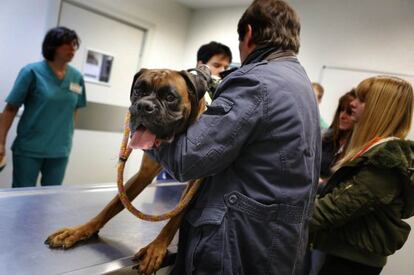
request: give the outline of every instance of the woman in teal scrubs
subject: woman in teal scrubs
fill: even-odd
[[[39,173],[41,173],[41,185],[60,185],[63,180],[71,147],[77,109],[86,106],[86,98],[84,81],[81,73],[68,64],[72,59],[79,46],[79,38],[75,32],[64,27],[57,27],[48,31],[42,45],[42,53],[45,60],[27,65],[21,69],[10,93],[6,99],[7,104],[3,112],[0,122],[0,159],[4,157],[7,134],[20,106],[24,104],[24,110],[19,122],[17,130],[17,136],[12,146],[13,156],[13,178],[12,187],[26,187],[35,186]]]

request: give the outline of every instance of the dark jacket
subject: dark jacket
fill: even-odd
[[[333,138],[333,130],[329,128],[325,130],[324,129],[322,136],[322,151],[321,160],[320,177],[323,178],[329,178],[332,174],[331,167],[335,164],[336,160],[337,152],[339,148],[335,148],[335,146]]]
[[[386,256],[390,255],[403,246],[410,232],[410,226],[402,220],[411,217],[414,213],[414,190],[412,173],[414,166],[414,141],[393,140],[375,146],[363,155],[338,170],[329,180],[321,197],[316,200],[314,213],[310,225],[314,247],[331,254],[372,266],[383,267],[386,262]]]
[[[166,168],[176,179],[183,181],[199,178],[206,179],[185,216],[180,232],[178,254],[173,274],[304,274],[305,253],[308,236],[308,224],[319,174],[321,140],[317,104],[307,75],[296,57],[275,60],[255,62],[245,65],[225,78],[220,85],[211,104],[199,120],[189,128],[186,134],[176,138],[172,144],[163,146],[157,151],[148,152]]]

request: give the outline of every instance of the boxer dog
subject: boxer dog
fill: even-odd
[[[205,109],[204,94],[208,88],[211,74],[204,69],[195,69],[187,71],[159,70],[143,69],[134,76],[130,95],[131,103],[129,110],[131,115],[130,122],[131,136],[130,147],[148,149],[160,146],[163,142],[171,142],[176,134],[182,133],[188,126],[194,122]],[[51,248],[70,248],[78,242],[89,238],[94,235],[112,218],[125,208],[117,195],[112,200],[99,214],[86,223],[72,228],[63,228],[49,236],[45,242]],[[159,269],[168,247],[180,225],[183,214],[179,214],[169,220],[155,240],[140,250],[133,259],[139,260],[139,269],[142,273],[149,274]],[[160,164],[144,154],[140,169],[126,184],[126,193],[129,199],[133,200],[154,178],[162,169]]]

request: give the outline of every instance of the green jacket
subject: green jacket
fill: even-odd
[[[330,179],[320,197],[316,200],[314,212],[310,223],[311,241],[314,248],[324,251],[330,254],[372,266],[383,267],[386,262],[386,257],[402,247],[407,239],[411,228],[404,220],[414,215],[414,141],[392,140],[377,145],[347,165],[340,168]]]

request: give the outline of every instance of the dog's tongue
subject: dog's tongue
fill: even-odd
[[[155,143],[156,143],[156,137],[153,133],[148,130],[143,128],[139,128],[134,134],[131,139],[129,143],[128,147],[132,149],[149,149],[153,148]]]

